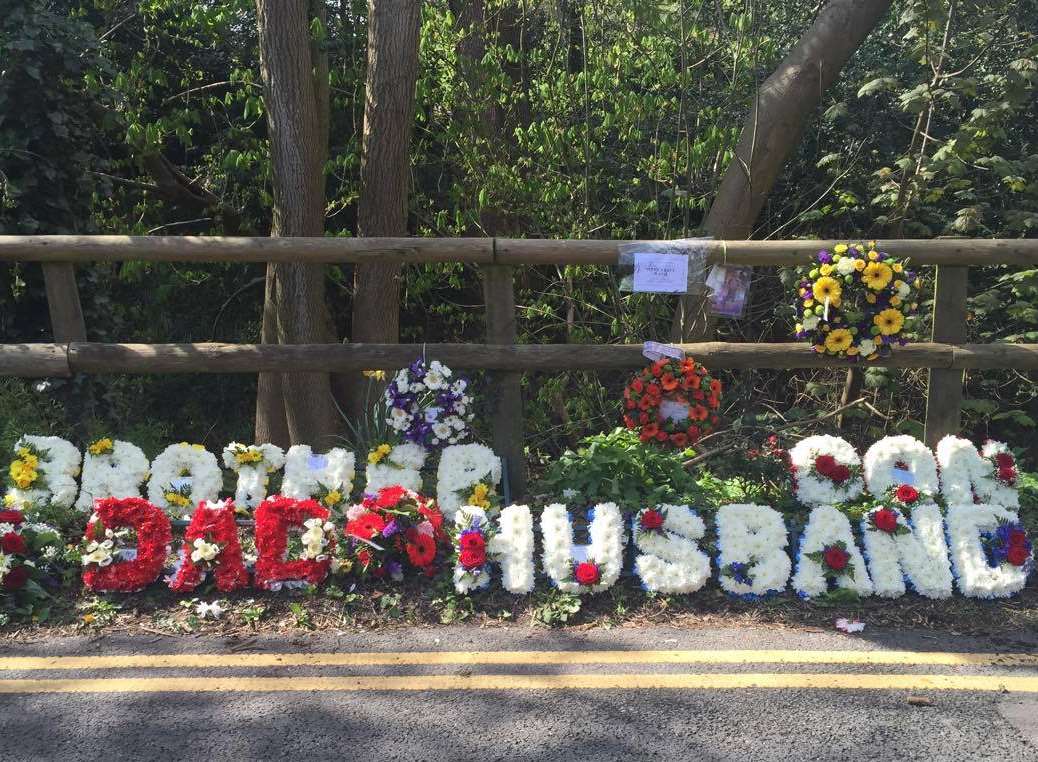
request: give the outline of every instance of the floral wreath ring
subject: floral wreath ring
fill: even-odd
[[[908,342],[905,333],[906,323],[917,311],[921,279],[902,262],[877,250],[875,241],[864,244],[837,244],[833,249],[820,251],[811,265],[797,269],[796,338],[810,341],[816,353],[861,360],[872,360],[889,355],[894,345],[903,346]]]
[[[641,370],[624,389],[624,422],[628,429],[638,430],[642,442],[653,441],[681,449],[694,443],[715,429],[719,419],[716,412],[720,404],[722,386],[720,381],[711,377],[708,370],[691,358],[680,359],[664,358]]]

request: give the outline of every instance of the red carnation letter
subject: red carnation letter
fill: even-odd
[[[203,564],[193,561],[194,542],[199,539],[220,546],[220,553],[214,560],[212,569],[217,589],[223,592],[230,592],[248,586],[249,575],[242,558],[242,551],[235,520],[235,508],[233,502],[229,500],[215,503],[206,501],[198,505],[185,532],[184,542],[181,552],[181,564],[168,586],[176,592],[191,592],[202,582],[206,569]]]
[[[317,586],[327,575],[331,565],[330,557],[335,548],[332,544],[327,549],[329,557],[320,561],[313,559],[286,560],[289,527],[302,527],[305,520],[313,518],[328,520],[329,511],[313,499],[300,500],[278,496],[274,496],[263,501],[255,510],[255,539],[258,555],[255,567],[255,585],[267,590],[281,582],[303,580]]]
[[[94,513],[97,518],[88,523],[85,536],[87,540],[94,536],[95,521],[100,521],[104,528],[113,530],[125,527],[135,529],[137,536],[137,553],[134,559],[115,562],[103,567],[94,565],[85,567],[82,576],[84,584],[93,591],[107,591],[130,592],[141,590],[160,576],[166,558],[167,548],[173,541],[170,520],[163,511],[142,498],[106,498],[94,502]]]

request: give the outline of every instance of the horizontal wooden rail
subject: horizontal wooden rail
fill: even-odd
[[[642,345],[572,345],[406,344],[402,345],[348,344],[312,345],[261,345],[206,343],[190,344],[118,344],[73,342],[66,344],[0,344],[0,375],[28,377],[68,376],[73,373],[200,373],[335,372],[363,369],[397,369],[425,354],[456,368],[518,371],[615,370],[638,368],[648,363],[641,353]],[[918,343],[897,349],[887,358],[873,364],[891,367],[965,369],[1011,368],[1038,371],[1038,344],[962,344]],[[763,344],[711,342],[680,345],[686,352],[712,369],[767,368],[787,369],[843,366],[851,363],[813,353],[806,344],[790,343]]]
[[[103,261],[208,262],[278,262],[351,263],[392,260],[415,263],[452,261],[485,264],[525,265],[584,264],[615,265],[619,246],[630,241],[474,238],[301,238],[163,236],[52,236],[0,236],[0,261],[77,262]],[[881,249],[918,265],[1038,265],[1038,239],[902,239],[878,242]],[[736,265],[785,266],[804,264],[814,253],[837,242],[829,240],[741,241],[704,241],[711,261]]]

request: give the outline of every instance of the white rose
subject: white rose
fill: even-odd
[[[853,258],[844,256],[836,264],[836,269],[839,274],[844,275],[852,274],[856,270]]]
[[[803,320],[803,326],[805,330],[812,331],[816,329],[820,321],[820,317],[816,315],[812,314],[810,315],[806,315]]]
[[[859,344],[859,349],[862,355],[867,356],[872,354],[876,349],[875,342],[870,339],[864,339]]]

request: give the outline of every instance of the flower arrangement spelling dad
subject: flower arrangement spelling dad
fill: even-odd
[[[864,244],[837,244],[832,251],[822,250],[817,254],[817,263],[797,269],[796,337],[810,341],[815,352],[860,360],[872,360],[888,355],[895,344],[902,346],[908,342],[905,336],[906,321],[913,316],[918,306],[918,291],[922,283],[917,274],[907,269],[903,263],[877,250],[875,241]]]
[[[639,429],[641,442],[655,442],[680,448],[689,446],[714,429],[719,420],[716,411],[719,406],[722,386],[720,381],[711,377],[706,368],[690,358],[681,359],[663,358],[642,370],[624,389],[624,423],[630,429]]]

